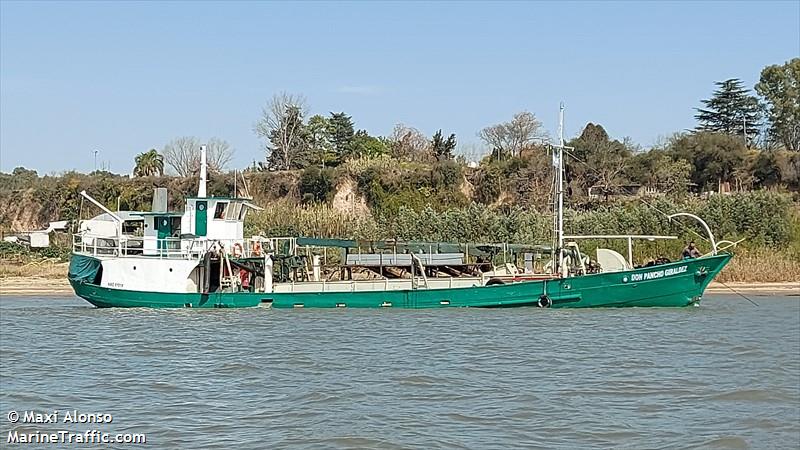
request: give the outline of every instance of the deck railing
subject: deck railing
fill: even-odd
[[[230,256],[241,257],[261,257],[270,247],[270,243],[251,239],[228,239],[182,238],[175,237],[161,238],[130,236],[120,237],[95,235],[84,233],[73,234],[73,251],[97,257],[152,257],[162,259],[186,259],[199,260],[209,251],[213,250],[217,253],[225,253]]]

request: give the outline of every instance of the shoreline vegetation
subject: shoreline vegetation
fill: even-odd
[[[21,166],[0,175],[0,237],[14,231],[43,229],[52,221],[68,220],[72,226],[101,212],[78,195],[83,189],[110,210],[150,211],[154,188],[168,188],[170,211],[181,211],[186,197],[197,193],[201,142],[209,148],[208,196],[244,196],[265,209],[246,215],[244,236],[298,236],[374,241],[397,241],[552,244],[553,224],[554,163],[565,168],[564,224],[567,235],[675,235],[678,240],[639,242],[634,247],[633,262],[642,265],[658,257],[676,260],[687,242],[695,240],[701,252],[711,251],[705,230],[693,221],[667,218],[670,213],[690,212],[706,220],[718,241],[742,242],[730,251],[736,256],[717,278],[722,282],[800,282],[800,136],[796,126],[800,111],[796,97],[800,57],[764,68],[754,94],[739,78],[716,82],[717,89],[696,108],[697,127],[691,131],[679,132],[648,148],[610,136],[602,125],[591,122],[564,143],[570,150],[562,163],[554,161],[548,133],[534,112],[520,111],[477,132],[481,145],[458,145],[457,136],[441,129],[431,135],[400,123],[386,136],[372,136],[343,111],[312,115],[303,95],[276,94],[266,105],[254,129],[266,152],[244,170],[230,170],[233,149],[224,139],[183,136],[132,158],[133,174],[124,176],[104,169],[85,174],[74,171],[45,175]],[[0,278],[42,276],[48,279],[64,278],[72,238],[64,234],[50,237],[56,246],[38,251],[0,241]],[[625,242],[612,240],[580,241],[581,252],[592,257],[599,246],[627,254]]]

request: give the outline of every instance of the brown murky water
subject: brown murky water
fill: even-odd
[[[148,448],[226,449],[287,448],[795,448],[800,444],[800,297],[755,297],[759,308],[733,296],[710,295],[699,308],[566,310],[512,309],[381,310],[99,310],[76,298],[0,298],[0,447],[6,447],[9,432],[97,429],[109,433],[145,433]],[[9,411],[75,411],[113,414],[112,424],[11,424],[6,416]],[[128,443],[111,448],[137,448]],[[68,448],[109,448],[73,445]]]

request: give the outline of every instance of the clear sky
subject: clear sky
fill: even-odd
[[[462,151],[474,151],[479,129],[507,119],[520,110],[533,111],[555,137],[559,102],[566,102],[566,136],[576,135],[588,121],[602,124],[615,139],[628,136],[646,148],[667,134],[694,127],[693,108],[710,95],[716,81],[738,76],[752,88],[764,66],[800,56],[800,0],[780,2],[631,2],[408,3],[146,2],[0,2],[0,170],[7,172],[20,165],[45,173],[93,169],[93,152],[115,172],[130,173],[135,155],[182,135],[224,138],[235,148],[234,166],[242,167],[264,156],[261,144],[251,130],[264,103],[280,90],[305,95],[312,114],[342,111],[352,115],[357,127],[376,135],[388,134],[397,122],[413,126],[430,135],[440,128],[457,134]]]

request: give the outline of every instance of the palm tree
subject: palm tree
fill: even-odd
[[[134,176],[159,176],[163,175],[164,165],[164,161],[163,156],[158,153],[155,149],[151,149],[136,156],[135,161],[136,165],[134,171]]]

